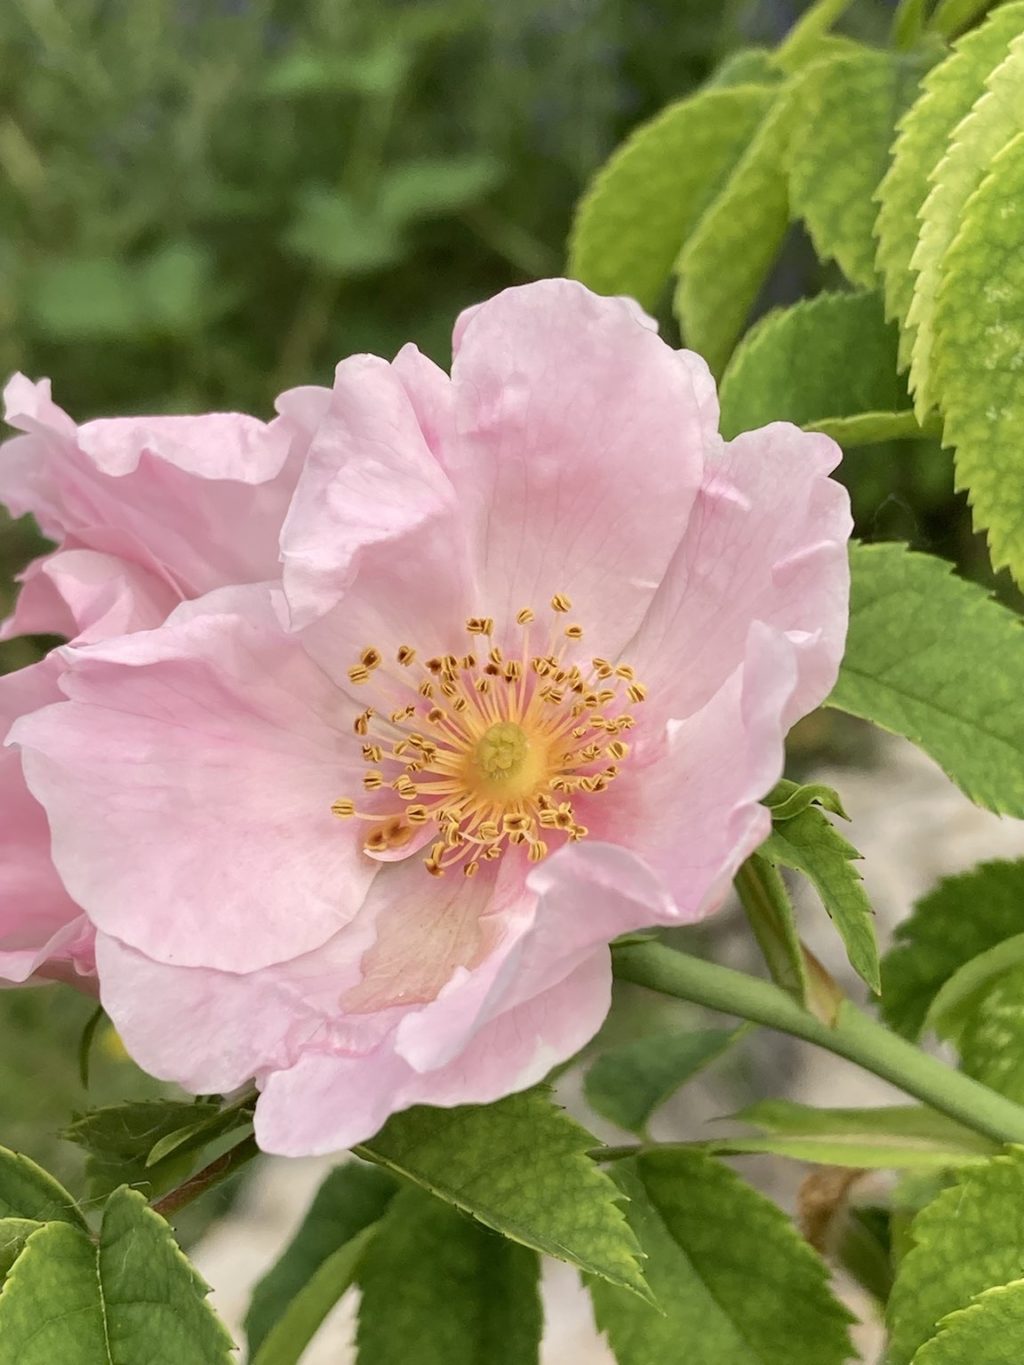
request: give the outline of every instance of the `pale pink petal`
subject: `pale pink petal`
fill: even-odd
[[[21,577],[22,585],[14,612],[0,630],[0,641],[21,634],[59,634],[85,644],[112,636],[155,627],[163,621],[180,599],[168,584],[140,564],[90,549],[64,549],[33,561]]]
[[[26,779],[51,819],[54,860],[70,892],[99,928],[159,961],[247,972],[302,953],[324,942],[355,915],[378,865],[362,854],[358,829],[332,815],[331,802],[354,786],[351,709],[293,641],[280,630],[263,589],[253,588],[218,594],[220,610],[205,616],[200,605],[184,607],[161,628],[64,654],[70,668],[62,684],[73,700],[38,712],[16,725],[11,737],[22,746]]]
[[[77,951],[82,930],[81,909],[69,898],[50,857],[50,834],[45,813],[26,787],[18,752],[10,748],[0,748],[0,807],[4,813],[0,825],[0,979],[21,983],[48,963],[69,960],[74,947]],[[0,742],[18,717],[46,705],[59,696],[56,661],[49,659],[0,678]]]
[[[833,686],[845,639],[849,585],[847,543],[852,526],[846,489],[827,476],[840,459],[840,450],[829,438],[780,423],[739,436],[708,462],[704,484],[676,554],[638,635],[624,652],[648,687],[650,702],[644,709],[644,722],[690,715],[714,695],[742,659],[751,623],[757,619],[785,632],[795,645],[799,676],[785,712],[786,727],[820,703]]]
[[[697,370],[659,339],[628,301],[599,298],[572,281],[554,280],[509,290],[477,308],[459,332],[453,367],[457,428],[455,446],[444,454],[480,570],[480,613],[507,622],[524,606],[542,610],[555,593],[567,594],[573,604],[571,620],[582,623],[595,652],[614,658],[638,626],[673,555],[700,484],[707,436],[707,384],[694,378]]]
[[[407,389],[391,366],[373,356],[357,356],[338,365],[330,408],[318,426],[282,533],[283,580],[293,629],[308,625],[345,603],[320,634],[328,642],[343,628],[347,638],[364,644],[381,640],[386,650],[408,639],[428,652],[447,649],[473,606],[467,583],[467,567],[452,488],[425,439]]]
[[[501,1015],[483,1028],[455,1061],[426,1075],[413,1071],[386,1043],[365,1056],[345,1056],[309,1049],[291,1070],[273,1072],[266,1078],[256,1111],[256,1139],[263,1150],[283,1155],[320,1155],[348,1148],[373,1136],[390,1114],[420,1102],[445,1107],[466,1103],[486,1103],[539,1082],[558,1063],[575,1054],[596,1032],[609,1009],[611,972],[608,952],[602,948],[551,991]]]

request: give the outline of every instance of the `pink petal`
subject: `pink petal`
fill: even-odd
[[[558,1063],[573,1055],[597,1031],[607,1012],[610,998],[610,968],[607,950],[596,953],[554,989],[492,1020],[453,1063],[425,1074],[415,1072],[385,1044],[365,1056],[341,1056],[321,1051],[306,1050],[293,1068],[268,1075],[256,1109],[256,1139],[263,1150],[283,1155],[325,1154],[347,1148],[371,1137],[391,1114],[416,1103],[449,1107],[464,1103],[486,1103],[539,1082]]]
[[[74,951],[81,954],[82,917],[80,908],[71,900],[57,874],[50,857],[50,832],[43,809],[27,790],[17,750],[0,747],[0,805],[4,813],[0,825],[0,979],[21,983],[48,964],[70,961]],[[0,737],[5,735],[17,717],[47,705],[60,694],[57,685],[58,665],[52,658],[0,678]]]
[[[377,866],[362,854],[358,830],[331,815],[331,802],[355,786],[352,709],[279,626],[263,589],[238,589],[217,594],[206,615],[202,604],[185,605],[160,629],[65,653],[70,669],[62,685],[73,701],[48,708],[16,724],[11,737],[22,745],[26,779],[50,817],[55,863],[70,891],[98,927],[159,961],[247,972],[301,954],[324,942],[355,915]]]
[[[703,361],[674,352],[653,333],[650,322],[628,300],[600,298],[572,281],[553,280],[508,290],[475,309],[458,330],[453,370],[458,431],[455,446],[444,455],[468,527],[475,561],[481,566],[478,612],[507,622],[524,606],[542,610],[555,593],[567,594],[573,603],[571,620],[582,623],[595,652],[614,658],[637,628],[671,559],[700,483],[708,431],[709,380]]]
[[[83,643],[159,625],[180,601],[177,593],[165,582],[140,565],[115,556],[88,549],[64,549],[33,561],[22,575],[22,585],[13,615],[0,627],[0,641],[21,634],[59,634]]]
[[[703,486],[678,550],[639,633],[625,653],[648,687],[650,701],[644,704],[644,722],[689,715],[704,705],[742,660],[751,623],[759,620],[785,632],[795,646],[799,678],[786,707],[786,727],[820,703],[833,686],[844,645],[848,611],[849,577],[847,543],[852,526],[846,489],[827,476],[840,459],[840,450],[829,438],[780,423],[739,436],[708,462]]]

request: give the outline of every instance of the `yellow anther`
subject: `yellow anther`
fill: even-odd
[[[568,638],[577,641],[583,639],[583,629],[581,625],[577,624],[573,624],[565,628],[564,634]]]
[[[340,798],[332,803],[331,809],[333,814],[338,817],[343,819],[353,817],[356,812],[356,807],[352,800],[345,798]]]
[[[439,657],[434,657],[426,660],[425,667],[432,673],[440,673],[443,667],[443,659]]]
[[[464,865],[463,870],[463,874],[468,878],[475,876],[479,870],[479,862],[476,860],[472,860]]]
[[[571,610],[572,604],[571,600],[565,594],[555,594],[551,599],[550,605],[555,612],[560,613],[566,613]]]
[[[364,736],[368,733],[369,723],[374,714],[373,708],[368,708],[357,716],[353,724],[353,728],[356,734],[360,736]]]
[[[611,689],[602,689],[597,693],[599,705],[605,705],[612,701],[615,697],[615,692]]]
[[[382,787],[384,781],[383,774],[379,771],[375,770],[371,770],[364,774],[362,781],[365,789],[370,790],[376,790]]]
[[[625,759],[628,755],[629,751],[629,746],[623,742],[616,740],[607,746],[606,752],[613,758],[617,760]]]
[[[528,856],[530,861],[535,863],[540,861],[547,856],[548,850],[548,846],[544,841],[537,839],[530,843]]]
[[[407,820],[412,824],[423,824],[428,820],[429,816],[428,808],[424,805],[420,804],[412,804],[406,810],[405,815]]]
[[[432,707],[427,714],[427,721],[433,724],[437,724],[445,718],[445,711],[439,707]]]
[[[368,670],[372,671],[378,667],[382,661],[382,657],[379,651],[375,647],[369,646],[362,651],[360,657],[360,661]]]
[[[627,691],[627,695],[630,701],[637,703],[644,701],[647,695],[647,689],[642,683],[633,682]]]
[[[490,649],[488,657],[491,664],[501,666],[504,657],[502,651],[499,647],[495,646]]]
[[[472,617],[466,620],[466,629],[468,633],[473,634],[489,636],[493,633],[494,625],[493,618],[487,617]]]
[[[477,662],[476,658],[472,653],[468,653],[460,658],[460,669],[466,671],[475,668]]]
[[[633,681],[635,678],[635,672],[631,666],[625,664],[621,664],[615,668],[615,676],[627,681]]]
[[[378,827],[372,831],[367,837],[364,843],[364,849],[369,852],[383,852],[388,848],[389,844],[387,833],[384,827]]]
[[[461,713],[468,709],[469,703],[466,697],[460,694],[455,696],[452,701],[452,707],[456,712]]]
[[[514,682],[521,678],[522,674],[522,664],[517,660],[509,660],[504,664],[503,676],[507,682]]]
[[[518,625],[525,625],[531,623],[535,618],[533,610],[528,607],[524,607],[517,613],[516,620]]]
[[[383,751],[380,745],[373,744],[367,744],[362,746],[362,756],[365,761],[370,762],[380,762]]]
[[[364,684],[369,681],[370,675],[370,669],[361,663],[351,666],[347,671],[348,677],[353,684],[358,685]]]
[[[475,680],[474,686],[477,692],[484,694],[490,691],[490,677],[480,677]]]
[[[412,800],[419,794],[419,790],[416,785],[407,775],[403,774],[393,781],[392,787],[402,799],[408,800]]]
[[[604,679],[612,676],[614,669],[610,662],[602,658],[596,657],[591,660],[593,668],[599,679]]]
[[[392,723],[397,724],[412,717],[415,713],[415,707],[410,705],[395,711],[390,714],[390,719]]]
[[[432,697],[434,692],[434,684],[429,678],[425,678],[419,685],[418,690],[419,694],[428,699]]]
[[[486,821],[481,823],[477,831],[481,840],[492,842],[498,838],[500,833],[499,827],[495,821]]]
[[[416,649],[407,645],[401,645],[397,652],[397,661],[400,665],[407,666],[411,664],[415,659],[416,655]]]

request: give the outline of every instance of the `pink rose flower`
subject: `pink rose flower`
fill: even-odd
[[[0,498],[15,516],[30,512],[59,547],[29,565],[14,613],[0,629],[0,640],[24,633],[53,633],[83,644],[158,626],[178,603],[224,584],[255,581],[279,576],[279,533],[308,437],[302,410],[316,407],[316,390],[290,396],[291,415],[269,425],[247,416],[124,418],[91,422],[79,427],[51,400],[49,381],[33,384],[18,374],[6,388],[7,421],[24,433],[0,445]],[[0,980],[19,983],[33,976],[91,974],[93,928],[63,887],[50,858],[50,836],[45,814],[26,789],[18,752],[5,748],[0,755]],[[62,698],[63,655],[56,650],[44,662],[0,678],[0,736],[5,735],[16,718]]]
[[[391,363],[361,355],[339,365],[282,531],[283,583],[228,588],[179,607],[160,628],[70,650],[65,700],[16,724],[29,786],[50,816],[55,861],[69,892],[94,923],[102,998],[129,1050],[145,1068],[197,1092],[227,1091],[256,1076],[259,1145],[279,1154],[327,1153],[367,1139],[391,1113],[415,1103],[485,1102],[534,1083],[593,1036],[610,1002],[610,939],[641,926],[695,922],[719,906],[740,863],[767,835],[770,817],[758,801],[781,775],[785,731],[826,696],[835,677],[847,627],[849,500],[828,474],[840,456],[832,441],[781,423],[722,442],[713,382],[699,357],[670,349],[631,302],[598,298],[574,282],[550,281],[507,291],[459,319],[451,379],[409,346]]]

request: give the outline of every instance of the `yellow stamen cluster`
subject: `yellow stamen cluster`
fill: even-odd
[[[589,833],[577,816],[576,804],[607,789],[630,751],[621,735],[633,727],[635,718],[621,707],[624,700],[641,703],[647,693],[630,666],[595,657],[582,663],[569,657],[584,636],[581,625],[553,626],[542,652],[530,647],[535,613],[526,606],[515,617],[522,638],[512,654],[493,643],[494,619],[474,616],[464,623],[468,636],[482,638],[487,652],[429,658],[414,669],[418,651],[405,644],[397,649],[394,670],[375,646],[367,646],[347,672],[352,685],[365,686],[379,677],[382,693],[401,706],[367,707],[353,722],[367,768],[362,782],[377,808],[361,811],[349,796],[333,802],[334,815],[370,821],[365,850],[378,853],[404,848],[422,827],[433,824],[436,833],[424,865],[436,877],[458,863],[466,876],[476,875],[482,862],[499,859],[510,845],[524,845],[531,862],[546,857],[552,836],[578,841]],[[572,609],[569,597],[558,593],[549,601],[554,623]]]

